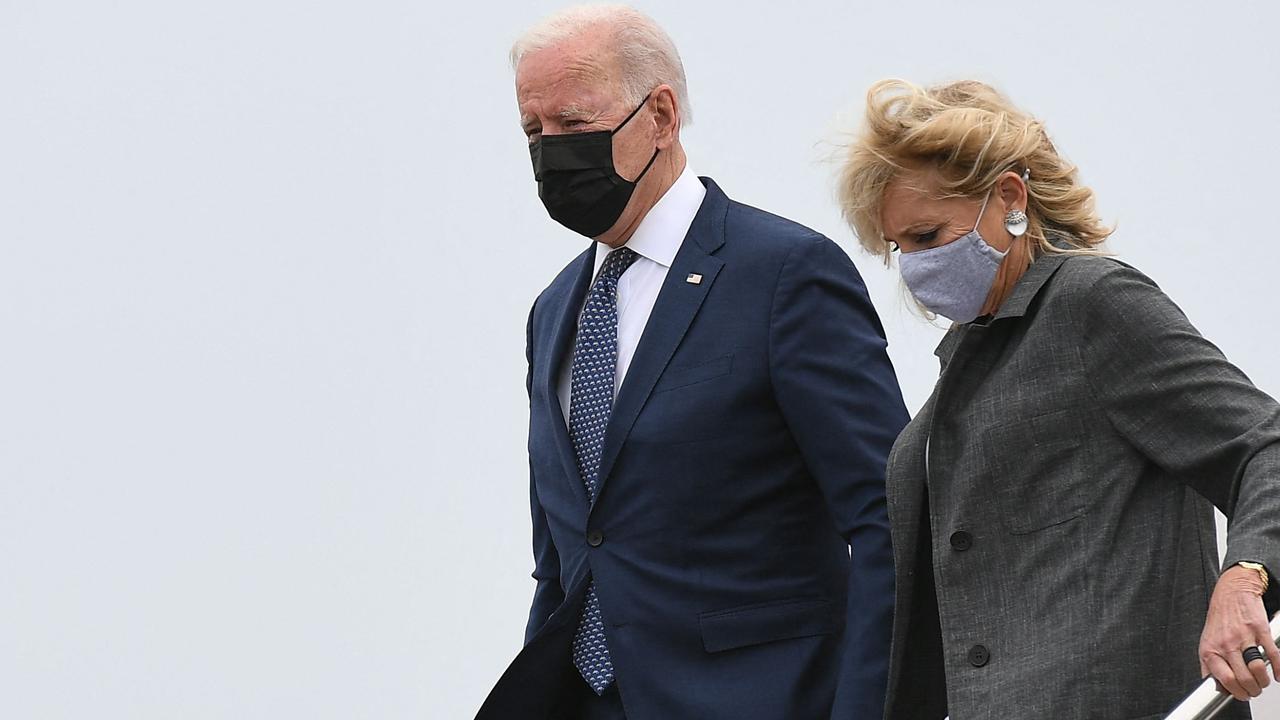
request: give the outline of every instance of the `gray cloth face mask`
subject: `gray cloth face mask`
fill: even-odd
[[[971,322],[978,317],[993,284],[998,270],[1007,253],[998,251],[983,240],[977,229],[990,197],[990,192],[984,200],[973,230],[964,236],[943,246],[909,253],[901,253],[899,260],[901,275],[914,297],[930,311],[960,324]]]

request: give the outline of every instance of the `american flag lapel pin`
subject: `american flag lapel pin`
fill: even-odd
[[[703,277],[701,274],[695,273],[690,273],[686,278],[686,282],[690,284],[697,285],[701,284]]]

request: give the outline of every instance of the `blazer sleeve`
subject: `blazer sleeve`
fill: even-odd
[[[1115,429],[1149,459],[1182,479],[1229,517],[1225,568],[1245,559],[1263,563],[1270,570],[1280,571],[1280,403],[1259,389],[1211,343],[1201,336],[1178,307],[1144,274],[1117,262],[1095,282],[1086,296],[1083,358],[1095,396]],[[1277,582],[1273,582],[1267,598],[1268,610],[1277,610]]]
[[[560,559],[552,541],[546,514],[539,501],[531,460],[529,477],[532,524],[532,545],[535,564],[532,576],[536,583],[534,595],[526,628],[524,642],[528,644],[554,611],[565,599],[560,583]],[[526,332],[526,354],[527,366],[526,389],[531,402],[533,369],[532,334],[535,306],[530,312]]]
[[[883,329],[857,270],[846,254],[829,239],[816,235],[800,241],[789,254],[779,274],[770,318],[770,372],[776,400],[812,477],[817,481],[840,531],[851,547],[848,602],[843,654],[832,719],[877,718],[883,714],[894,590],[893,565],[885,495],[885,466],[891,446],[909,418],[888,356]]]

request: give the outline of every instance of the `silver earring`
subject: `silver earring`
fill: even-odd
[[[1026,233],[1028,228],[1028,218],[1024,211],[1020,210],[1011,210],[1007,214],[1004,220],[1005,227],[1009,233],[1015,237],[1019,237]]]

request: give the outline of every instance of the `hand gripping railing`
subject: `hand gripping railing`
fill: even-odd
[[[1220,690],[1214,678],[1209,677],[1167,716],[1164,720],[1208,720],[1214,717],[1231,703],[1232,695]],[[1280,614],[1270,622],[1270,634],[1276,641],[1280,643]]]

